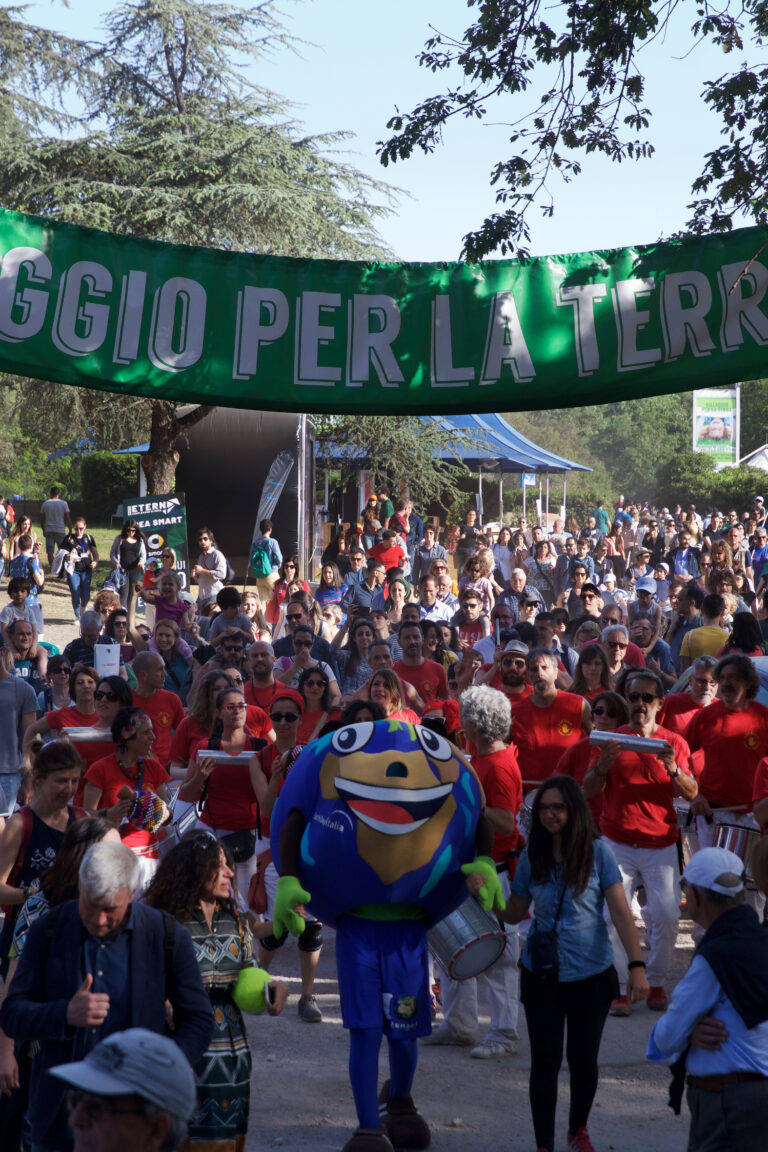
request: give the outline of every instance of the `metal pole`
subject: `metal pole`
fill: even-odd
[[[548,470],[546,476],[546,495],[545,518],[546,531],[549,531],[549,507],[550,485],[550,478]]]
[[[500,470],[499,477],[499,522],[500,528],[503,524],[503,474]]]
[[[563,520],[565,523],[566,511],[566,493],[567,477],[567,473],[563,472],[563,495],[562,504]]]
[[[523,518],[526,518],[526,486],[524,480],[524,474],[521,474],[522,498],[522,514]]]

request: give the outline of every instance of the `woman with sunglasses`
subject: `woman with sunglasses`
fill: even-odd
[[[136,798],[123,798],[120,794],[122,789],[127,788],[133,793],[144,791],[153,793],[163,801],[167,801],[168,774],[158,761],[150,757],[154,736],[151,720],[139,707],[119,707],[111,726],[111,734],[115,749],[112,753],[92,763],[84,775],[84,807],[93,814],[101,812],[118,828],[122,842],[139,857],[139,888],[145,887],[156,869],[159,856],[157,835],[127,820]]]
[[[68,707],[74,704],[69,689],[69,680],[72,669],[68,659],[62,654],[58,654],[49,658],[47,666],[44,686],[38,694],[37,700],[38,708],[38,718],[54,710]]]
[[[119,593],[122,606],[126,607],[133,592],[134,587],[141,582],[148,555],[146,538],[135,519],[129,518],[113,542],[110,552],[110,561],[114,569],[119,571],[125,576]]]
[[[582,588],[588,579],[588,569],[577,561],[572,567],[570,583],[557,598],[557,607],[565,607],[572,619],[583,615],[580,597]]]
[[[110,611],[105,627],[105,634],[117,642],[120,646],[121,655],[125,663],[130,663],[138,652],[145,650],[147,641],[130,626],[131,611],[119,607]],[[135,599],[132,603],[135,612]]]
[[[250,935],[232,897],[233,866],[225,849],[211,836],[199,833],[183,840],[164,858],[143,899],[150,906],[168,913],[190,931],[203,982],[214,1010],[214,1025],[209,1048],[194,1065],[198,1105],[189,1123],[189,1134],[182,1147],[188,1150],[199,1147],[207,1152],[240,1152],[245,1148],[250,1108],[252,1061],[244,1018],[231,996],[241,972],[255,968]],[[279,1014],[288,996],[287,984],[270,981],[265,1005],[270,1016]]]
[[[537,1152],[554,1152],[558,1078],[567,1027],[567,1058],[570,1074],[570,1102],[567,1144],[574,1152],[595,1152],[586,1127],[598,1083],[598,1056],[603,1027],[618,984],[604,913],[605,905],[629,958],[629,985],[634,1000],[645,999],[648,989],[637,931],[625,897],[618,865],[609,847],[595,836],[590,810],[577,783],[568,776],[556,775],[541,784],[533,801],[531,827],[526,847],[520,858],[502,919],[515,925],[526,918],[532,901],[536,910],[521,959],[521,1001],[525,1011],[531,1052],[530,1099]]]
[[[611,690],[603,690],[596,694],[591,702],[591,711],[593,731],[614,731],[629,722],[629,712],[627,704],[622,696]],[[571,776],[580,786],[588,770],[593,751],[587,736],[569,747],[563,754],[556,767],[557,774]],[[602,806],[602,795],[597,795],[588,801],[597,828]]]
[[[273,630],[273,634],[276,638],[282,625],[281,610],[289,595],[289,586],[292,582],[299,581],[299,589],[311,594],[310,585],[305,581],[300,579],[298,554],[294,554],[285,558],[277,570],[279,578],[272,588],[272,596],[266,606],[265,612],[266,618]]]
[[[85,774],[90,766],[98,760],[108,756],[115,750],[111,730],[114,719],[121,708],[129,708],[133,706],[133,693],[127,682],[118,676],[114,675],[99,679],[94,694],[94,708],[98,718],[86,734],[69,733],[69,738],[77,750],[84,764],[84,772],[75,795],[75,803],[84,807]]]
[[[190,575],[198,582],[198,595],[200,599],[215,597],[222,588],[227,577],[228,566],[226,558],[222,552],[217,548],[213,533],[209,528],[204,527],[199,530],[197,538],[200,551],[196,564],[192,568]]]
[[[319,668],[308,668],[300,674],[297,687],[304,701],[304,711],[297,735],[297,743],[303,746],[318,737],[325,724],[338,718],[339,713],[338,708],[333,707],[328,676]]]
[[[581,649],[574,674],[574,679],[569,691],[579,694],[591,703],[599,693],[612,690],[610,671],[607,658],[601,646],[594,643],[587,643]]]

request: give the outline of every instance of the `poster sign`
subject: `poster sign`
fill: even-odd
[[[398,263],[295,259],[173,245],[73,226],[54,220],[0,210],[0,371],[138,396],[274,411],[413,415],[513,411],[611,402],[701,387],[720,387],[764,376],[768,341],[768,228],[754,227],[689,239],[577,254],[482,262]]]
[[[713,461],[717,469],[738,465],[739,460],[740,420],[739,389],[709,389],[693,391],[693,452],[707,454]]]
[[[536,473],[521,473],[521,488],[525,488],[527,486],[535,486],[537,482],[537,478]]]
[[[180,579],[182,591],[189,591],[189,566],[185,500],[184,493],[139,497],[124,497],[123,503],[125,519],[134,517],[148,541],[148,561],[154,560],[160,568],[160,554],[165,547],[172,548],[176,555],[175,570]]]

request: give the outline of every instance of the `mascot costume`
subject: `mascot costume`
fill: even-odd
[[[339,991],[344,1025],[350,1032],[349,1072],[359,1124],[343,1152],[381,1152],[393,1148],[427,1149],[431,1132],[410,1097],[417,1060],[417,1037],[431,1033],[427,929],[459,906],[467,898],[466,876],[479,873],[485,881],[478,894],[485,909],[505,906],[491,852],[492,832],[482,810],[485,797],[468,760],[445,738],[425,727],[390,719],[347,725],[307,746],[290,770],[271,819],[272,853],[280,876],[274,907],[274,935],[300,934],[305,924],[296,906],[306,904],[320,920],[335,927]],[[382,1035],[388,1038],[390,1077],[378,1094],[378,1056]]]

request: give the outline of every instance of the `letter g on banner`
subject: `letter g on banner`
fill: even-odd
[[[38,248],[20,246],[10,249],[2,260],[2,268],[0,272],[0,338],[11,343],[18,343],[37,334],[44,324],[48,301],[47,291],[29,287],[33,285],[41,285],[52,278],[52,267],[49,258]],[[19,287],[22,270],[26,278],[26,286]]]

